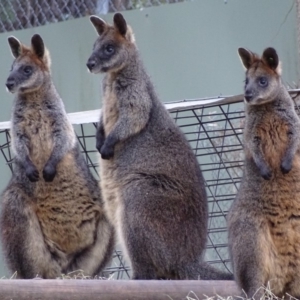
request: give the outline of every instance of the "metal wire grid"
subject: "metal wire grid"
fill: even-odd
[[[149,7],[167,3],[181,2],[186,0],[0,0],[0,32],[24,29],[66,20],[85,16],[93,14],[106,14],[109,12],[137,9],[141,9],[145,7]]]
[[[226,215],[236,193],[240,181],[243,162],[242,139],[243,117],[244,119],[243,104],[237,103],[202,106],[191,109],[182,109],[171,112],[173,118],[185,134],[191,145],[198,160],[205,178],[209,207],[209,224],[207,250],[205,257],[206,261],[221,269],[225,269],[230,270],[229,258],[227,244]],[[79,143],[81,147],[87,163],[94,175],[98,178],[98,156],[95,146],[95,133],[96,123],[90,123],[88,124],[74,125]],[[130,268],[124,259],[121,250],[117,248],[114,253],[112,264],[105,270],[104,275],[112,277],[116,279],[129,278],[130,274]],[[0,147],[2,155],[0,160],[0,164],[7,164],[12,171],[13,165],[12,155],[10,147],[10,139],[9,130],[2,130],[0,133]]]
[[[189,110],[175,112],[172,114],[176,122],[184,132],[192,147],[200,165],[205,179],[208,198],[209,210],[209,218],[207,252],[206,250],[205,260],[221,269],[231,270],[230,262],[228,252],[227,239],[226,216],[237,191],[242,173],[243,160],[242,141],[242,134],[244,115],[243,105],[240,103],[233,103],[229,104],[212,105]]]
[[[8,129],[3,129],[5,130],[0,130],[0,150],[2,155],[0,155],[0,163],[2,167],[3,170],[5,170],[8,166],[12,173],[13,169],[13,161],[11,149],[11,142],[10,133]]]

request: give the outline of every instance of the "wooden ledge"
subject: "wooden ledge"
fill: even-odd
[[[237,296],[240,294],[234,281],[174,281],[141,280],[137,281],[131,280],[68,280],[44,280],[40,279],[26,280],[2,279],[0,282],[0,299],[3,300],[128,300],[161,300],[204,299],[218,295],[225,298],[229,296]]]

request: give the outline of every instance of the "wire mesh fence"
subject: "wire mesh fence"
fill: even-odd
[[[244,109],[241,96],[236,96],[215,101],[189,101],[166,105],[175,121],[185,134],[191,145],[201,167],[205,180],[208,199],[209,210],[208,239],[205,260],[219,269],[231,270],[230,260],[228,252],[227,239],[226,216],[235,196],[241,179],[243,163],[242,135],[244,122]],[[98,178],[98,154],[95,148],[95,135],[96,121],[100,111],[95,111],[93,117],[84,117],[74,124],[78,140],[87,163],[94,175]],[[104,275],[118,279],[130,277],[130,267],[123,257],[121,250],[117,246],[111,265],[105,270]],[[12,171],[13,167],[13,159],[10,147],[10,138],[9,129],[2,129],[0,133],[0,148],[2,155],[0,159],[0,164],[4,170],[5,166]],[[298,95],[300,90],[294,90],[291,95]],[[84,118],[89,121],[82,121]]]
[[[182,2],[186,0],[0,0],[0,32],[24,29],[48,24],[89,15],[94,14],[106,14],[110,12],[114,12],[127,10],[138,9],[169,3]]]

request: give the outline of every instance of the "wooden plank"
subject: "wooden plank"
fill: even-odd
[[[229,296],[237,296],[240,294],[234,281],[192,281],[184,280],[180,281],[148,280],[76,280],[44,280],[40,279],[24,280],[0,280],[0,299],[3,300],[147,300],[177,300],[188,299],[187,296],[191,299],[205,299],[217,295],[221,296],[225,298]]]

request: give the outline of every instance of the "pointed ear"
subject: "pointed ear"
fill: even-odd
[[[32,36],[31,42],[32,48],[34,52],[39,58],[43,58],[45,53],[45,48],[44,43],[40,35],[36,34]]]
[[[12,52],[13,57],[17,58],[22,52],[22,49],[20,41],[16,38],[12,36],[8,38],[8,42],[11,49],[11,54]]]
[[[115,27],[119,32],[122,36],[125,36],[127,31],[127,24],[122,14],[120,13],[116,13],[114,16],[114,25]]]
[[[279,59],[276,50],[274,48],[268,47],[270,48],[265,49],[262,56],[262,59],[271,69],[276,70],[279,64]]]
[[[247,70],[248,70],[254,61],[255,54],[248,50],[244,48],[239,48],[238,51],[238,53],[240,57],[242,63]]]
[[[94,15],[90,16],[90,18],[91,23],[94,25],[94,26],[96,30],[99,35],[102,35],[107,25],[107,23],[102,19]]]

